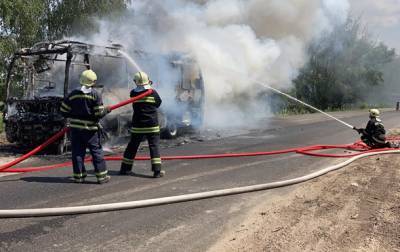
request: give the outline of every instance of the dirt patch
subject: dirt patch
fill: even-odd
[[[398,168],[400,164],[400,157],[395,155],[367,158],[342,169],[306,183],[296,186],[296,189],[285,195],[263,201],[268,203],[259,205],[247,216],[242,224],[228,231],[219,242],[212,247],[209,251],[370,251],[400,251],[400,172]]]

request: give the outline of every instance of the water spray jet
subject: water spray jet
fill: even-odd
[[[135,67],[136,70],[142,72],[142,70],[140,66],[136,63],[136,61],[125,52],[121,50],[118,50],[118,52],[128,60],[131,65]]]
[[[355,129],[355,127],[321,110],[315,107],[296,98],[290,95],[268,85],[256,79],[252,78],[250,78],[250,80],[258,85],[268,89],[276,93],[286,97],[305,106],[326,116],[337,121],[338,122],[352,129]],[[235,70],[231,68],[224,68],[231,73],[234,73],[239,75],[240,76],[246,76],[246,74],[242,72]]]
[[[265,84],[258,81],[254,81],[258,84],[274,92],[284,96],[303,105],[312,109],[327,116],[332,119],[333,119],[346,126],[352,129],[354,129],[354,126],[351,125],[329,114],[317,108],[298,99],[270,86]]]

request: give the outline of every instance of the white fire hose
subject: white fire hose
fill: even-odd
[[[400,150],[391,150],[387,151],[366,153],[351,158],[343,162],[300,177],[287,180],[273,182],[248,186],[239,187],[203,192],[166,197],[142,200],[94,205],[50,208],[22,209],[18,209],[0,210],[0,218],[11,218],[34,217],[56,216],[67,215],[85,214],[101,212],[113,211],[131,209],[148,207],[190,201],[199,200],[209,198],[225,196],[263,190],[280,187],[301,183],[320,176],[332,171],[339,169],[358,159],[370,156],[384,154],[399,154]]]

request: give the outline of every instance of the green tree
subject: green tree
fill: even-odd
[[[47,0],[48,12],[49,13],[47,21],[47,25],[50,39],[58,39],[64,36],[82,35],[86,35],[97,31],[98,28],[94,18],[101,17],[115,18],[122,15],[126,8],[129,1],[119,0],[98,0],[94,1],[70,0],[66,1],[60,0]]]
[[[363,102],[371,87],[377,86],[383,84],[383,66],[393,60],[395,56],[395,49],[390,49],[382,43],[376,43],[371,40],[366,32],[361,27],[359,21],[349,18],[345,24],[335,27],[332,33],[328,34],[321,39],[312,43],[309,48],[310,59],[308,63],[301,69],[298,77],[294,80],[296,96],[301,99],[309,103],[322,109],[340,109]]]
[[[19,48],[30,47],[37,42],[45,40],[54,40],[75,35],[87,35],[98,30],[97,29],[95,17],[107,18],[105,17],[115,18],[120,17],[130,0],[29,0],[0,0],[0,101],[5,101],[5,83],[7,68],[10,58],[15,51]]]
[[[17,48],[30,46],[32,42],[40,40],[43,34],[41,25],[42,21],[44,5],[42,0],[14,0],[16,1],[8,0],[2,0],[0,3],[0,76],[0,101],[4,101],[5,97],[5,92],[4,87],[6,75],[6,70],[9,58]]]

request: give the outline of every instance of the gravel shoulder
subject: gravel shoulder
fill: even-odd
[[[396,155],[388,155],[377,157],[369,157],[329,174],[297,186],[290,192],[267,200],[260,196],[259,202],[268,202],[268,204],[260,203],[244,217],[242,223],[233,225],[222,235],[220,240],[208,251],[352,251],[400,251],[400,172],[398,168],[400,164],[400,157]]]

